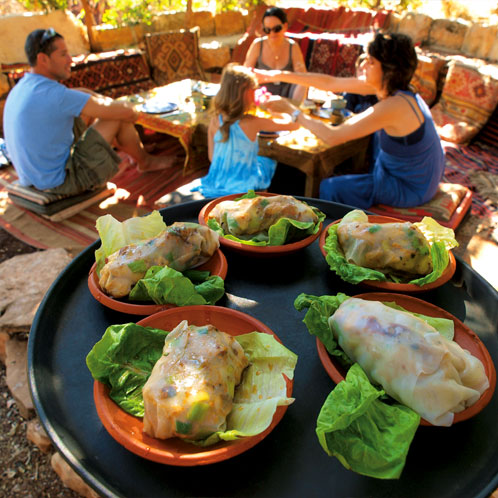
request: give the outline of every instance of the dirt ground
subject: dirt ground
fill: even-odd
[[[47,455],[42,453],[37,447],[26,438],[26,431],[27,421],[20,415],[15,402],[7,388],[5,374],[5,366],[0,362],[1,367],[0,376],[0,498],[76,498],[80,496],[64,486],[59,478],[51,467],[50,460],[53,450]],[[27,245],[13,237],[2,229],[0,229],[0,262],[20,254],[31,253],[38,250]]]

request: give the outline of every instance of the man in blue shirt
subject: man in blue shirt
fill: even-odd
[[[175,157],[155,157],[146,152],[134,126],[138,114],[131,105],[101,96],[87,89],[70,89],[59,82],[70,78],[72,60],[63,37],[50,27],[48,30],[37,29],[28,35],[25,45],[25,50],[31,69],[9,93],[4,110],[4,132],[8,154],[17,172],[21,186],[33,186],[38,189],[61,194],[76,194],[102,185],[118,172],[119,157],[114,150],[113,145],[131,155],[137,162],[139,171],[144,172],[166,169],[172,166]],[[92,123],[88,127],[84,123]]]

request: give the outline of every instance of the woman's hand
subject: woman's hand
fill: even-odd
[[[287,99],[276,96],[272,96],[264,105],[263,109],[272,113],[285,114],[291,114],[299,108],[294,105]]]
[[[279,81],[279,76],[281,75],[281,71],[277,70],[268,70],[254,69],[252,70],[257,79],[259,84],[277,81]]]

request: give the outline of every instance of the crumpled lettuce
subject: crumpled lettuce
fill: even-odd
[[[172,304],[178,306],[214,304],[225,294],[223,278],[215,275],[211,276],[209,271],[189,270],[182,273],[169,267],[154,266],[148,269],[143,279],[139,280],[130,293],[128,297],[130,301],[152,301],[157,304]]]
[[[240,238],[225,232],[218,222],[214,219],[209,219],[207,225],[221,236],[230,240],[248,245],[257,246],[274,246],[283,245],[309,236],[317,233],[320,229],[320,225],[327,216],[317,208],[310,206],[319,219],[316,223],[310,222],[302,222],[287,218],[281,218],[269,228],[268,235],[261,233],[250,236],[247,238]],[[254,198],[259,196],[253,190],[249,190],[248,192],[235,200],[235,201],[246,198]]]
[[[241,384],[236,389],[233,408],[227,419],[227,431],[214,433],[205,440],[192,442],[201,446],[208,446],[220,440],[233,440],[243,436],[251,436],[261,433],[270,425],[277,407],[291,404],[295,399],[287,397],[286,383],[283,375],[292,380],[298,357],[268,334],[254,332],[236,336],[251,363],[243,375]],[[102,338],[93,348],[87,356],[87,365],[94,379],[104,383],[110,387],[110,397],[124,410],[138,417],[143,417],[144,412],[142,389],[150,374],[154,365],[161,356],[167,332],[130,323],[108,327]]]
[[[101,240],[101,247],[95,251],[95,255],[97,271],[98,276],[102,267],[104,266],[106,258],[124,246],[135,243],[154,237],[166,230],[167,226],[158,210],[153,212],[146,216],[130,218],[122,222],[117,221],[113,216],[109,214],[99,217],[96,221],[96,227]]]
[[[409,447],[421,418],[416,412],[386,396],[384,391],[373,386],[359,365],[353,363],[338,344],[328,324],[328,319],[349,296],[340,292],[335,296],[315,296],[303,293],[295,299],[294,306],[298,311],[307,310],[304,320],[310,334],[319,338],[326,348],[345,368],[349,368],[345,381],[340,382],[328,396],[319,414],[316,431],[320,444],[329,455],[337,457],[345,467],[359,473],[373,477],[387,479],[399,478],[403,468]],[[453,339],[454,331],[454,322],[448,319],[432,317],[416,313],[411,313],[425,321],[449,339]],[[408,311],[393,302],[384,302],[383,304],[404,311]]]
[[[424,217],[422,221],[414,224],[421,230],[430,245],[433,271],[427,275],[419,278],[413,279],[406,283],[422,286],[435,281],[442,275],[449,262],[449,250],[458,246],[453,230],[442,226],[430,217]],[[344,280],[352,284],[358,284],[364,280],[389,281],[401,282],[397,278],[379,271],[355,265],[347,261],[341,248],[337,235],[338,223],[329,227],[324,247],[326,254],[326,260],[331,270],[338,274]],[[344,218],[353,221],[358,220],[359,212],[363,216],[363,211],[355,210],[347,214]]]
[[[344,467],[366,476],[383,479],[399,479],[404,467],[409,448],[420,422],[420,416],[408,407],[398,403],[388,404],[378,399],[386,393],[373,387],[364,372],[358,364],[354,364],[349,370],[344,381],[340,382],[328,396],[319,413],[316,428],[316,434],[321,445],[328,455],[337,457]]]

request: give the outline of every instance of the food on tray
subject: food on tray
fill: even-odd
[[[323,449],[331,456],[336,456],[345,467],[361,474],[378,478],[391,479],[400,477],[411,442],[419,426],[421,416],[434,425],[451,425],[455,414],[475,403],[490,385],[482,362],[453,341],[455,321],[449,319],[412,313],[393,302],[371,301],[355,298],[340,293],[335,296],[315,296],[300,293],[294,304],[297,310],[308,308],[304,320],[310,334],[317,336],[326,348],[335,365],[341,365],[347,372],[344,380],[339,382],[327,398],[318,416],[316,432]]]
[[[352,210],[340,222],[329,227],[324,249],[329,267],[347,282],[356,283],[367,280],[391,281],[397,283],[408,283],[423,285],[437,280],[443,273],[449,262],[449,250],[459,244],[455,240],[453,230],[443,227],[431,218],[425,217],[421,222],[415,223],[406,222],[370,223],[368,217],[362,210]]]
[[[325,215],[315,208],[289,195],[260,196],[251,191],[238,199],[219,202],[208,214],[207,225],[228,238],[242,242],[251,242],[269,245],[283,245],[291,239],[310,235],[318,232]]]
[[[233,337],[211,325],[200,327],[189,325],[185,319],[166,338],[162,356],[155,365],[143,389],[144,409],[144,432],[153,437],[164,439],[176,436],[189,439],[203,439],[215,432],[226,430],[226,418],[232,409],[235,388],[241,381],[242,373],[249,363],[241,346]]]
[[[444,337],[432,326],[410,313],[389,307],[380,302],[351,298],[343,302],[329,320],[330,327],[340,346],[351,360],[358,363],[374,383],[381,385],[386,392],[395,399],[411,408],[433,425],[451,426],[455,414],[474,404],[490,385],[481,361],[462,348],[455,342]]]
[[[340,222],[337,231],[338,239],[347,261],[363,267],[384,271],[394,270],[403,273],[408,273],[418,275],[425,275],[432,271],[432,261],[430,255],[430,247],[422,232],[413,224],[409,222],[397,222],[381,224],[368,222],[368,217],[362,212],[366,221],[349,221],[346,217]]]
[[[148,269],[154,266],[167,266],[177,271],[181,271],[201,265],[210,259],[219,246],[218,234],[207,227],[195,223],[177,222],[155,237],[122,247],[117,251],[107,257],[107,261],[100,272],[99,284],[103,291],[117,298],[127,296],[135,284],[144,277]]]
[[[177,435],[191,442],[197,437],[205,437],[194,441],[196,445],[207,446],[222,440],[229,441],[245,436],[253,436],[264,432],[270,425],[278,407],[289,405],[295,400],[287,396],[286,378],[292,379],[298,357],[268,333],[252,332],[231,337],[208,324],[196,327],[188,325],[183,321],[171,332],[131,323],[110,326],[87,356],[86,363],[94,379],[109,386],[109,396],[125,411],[137,417],[144,417],[144,430],[160,438]],[[179,362],[174,366],[163,353],[170,355]]]

